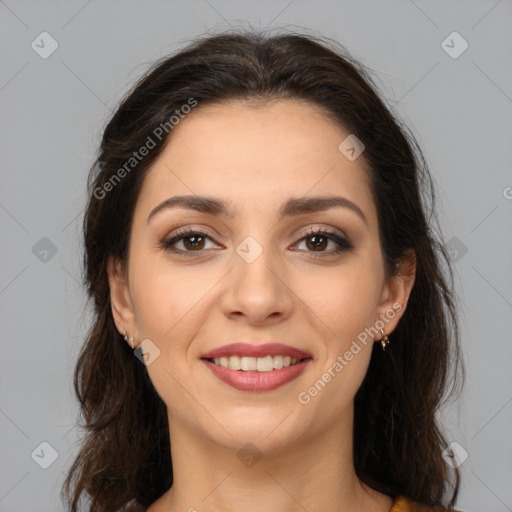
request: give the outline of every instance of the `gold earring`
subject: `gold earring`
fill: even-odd
[[[123,336],[125,341],[129,341],[130,345],[133,350],[134,346],[134,338],[132,337],[131,336],[128,340],[128,336],[127,336],[125,331],[123,331]]]
[[[382,346],[382,350],[385,351],[386,345],[389,344],[389,340],[387,335],[385,335],[383,330],[382,328],[380,329],[383,336],[384,337],[380,340],[379,340]]]

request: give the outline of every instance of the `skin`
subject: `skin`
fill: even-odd
[[[385,322],[384,332],[389,335],[402,317],[414,282],[415,268],[414,252],[404,264],[405,276],[386,279],[379,240],[377,212],[366,177],[364,155],[350,162],[337,148],[349,132],[330,122],[320,110],[305,102],[281,100],[256,108],[243,103],[199,106],[175,127],[165,149],[147,175],[136,204],[127,266],[111,259],[109,264],[112,310],[117,328],[135,338],[135,347],[149,338],[161,353],[147,368],[152,382],[168,408],[175,485],[149,508],[149,512],[172,511],[321,511],[389,511],[393,499],[362,484],[354,472],[352,447],[353,401],[368,369],[373,343],[383,338],[379,330],[355,356],[306,406],[298,402],[298,394],[309,389],[363,331],[392,309],[396,314]],[[201,354],[228,343],[249,338],[278,341],[311,352],[314,360],[297,379],[275,390],[255,393],[236,390],[217,379],[200,359]],[[367,224],[352,210],[341,207],[279,220],[278,209],[286,199],[330,194],[344,196],[358,205],[367,219]],[[230,218],[178,208],[162,210],[147,222],[151,209],[172,196],[192,194],[214,196],[231,202],[237,216]],[[302,239],[309,228],[333,228],[349,237],[355,248],[333,255],[336,244],[330,241],[316,249],[310,238]],[[173,246],[193,254],[190,258],[165,251],[159,244],[181,227],[199,229],[209,236],[197,250],[188,238]],[[261,255],[250,264],[238,255],[235,248],[249,235],[264,249]],[[248,442],[256,446],[261,458],[248,468],[236,454]],[[326,257],[314,257],[322,250]]]

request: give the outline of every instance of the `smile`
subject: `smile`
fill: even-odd
[[[234,370],[266,372],[275,370],[279,370],[285,367],[293,366],[301,361],[297,358],[293,358],[289,356],[277,355],[273,356],[269,355],[264,357],[254,357],[242,356],[242,357],[234,355],[229,357],[211,358],[208,360],[218,366]]]
[[[296,358],[292,360],[289,356],[278,356],[261,357],[245,357],[235,356],[218,358],[218,363],[211,359],[200,359],[218,380],[240,391],[257,392],[272,391],[298,378],[312,361],[312,357],[300,360]],[[230,363],[235,368],[229,368]]]

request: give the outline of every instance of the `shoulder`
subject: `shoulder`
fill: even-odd
[[[419,503],[403,496],[397,496],[394,501],[390,512],[463,512],[458,510],[439,506],[430,506]]]
[[[133,499],[129,502],[123,507],[117,510],[116,512],[147,512],[147,508],[144,506],[140,504],[134,499]]]

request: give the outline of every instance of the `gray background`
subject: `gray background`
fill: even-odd
[[[457,507],[466,512],[512,510],[512,376],[511,367],[512,259],[512,138],[511,1],[358,1],[298,0],[239,2],[222,0],[154,1],[7,1],[0,2],[0,136],[1,152],[0,225],[1,232],[0,313],[2,344],[0,414],[0,511],[63,511],[59,493],[65,472],[77,450],[80,433],[75,425],[78,410],[71,384],[74,363],[90,316],[84,309],[84,295],[80,285],[80,224],[87,172],[93,160],[103,125],[113,104],[151,61],[177,49],[194,36],[235,26],[307,28],[343,43],[353,55],[375,71],[387,101],[395,107],[421,143],[438,187],[439,206],[445,237],[456,261],[457,284],[463,305],[461,312],[462,340],[469,380],[460,401],[447,407],[443,418],[450,442],[455,440],[469,455],[461,465],[463,484]],[[455,30],[470,44],[458,58],[452,58],[440,44]],[[44,60],[30,45],[45,30],[60,46]],[[38,464],[51,461],[51,449],[39,443],[48,442],[59,455],[46,470]],[[461,49],[461,41],[447,39],[452,52]],[[52,48],[46,38],[43,51]]]

